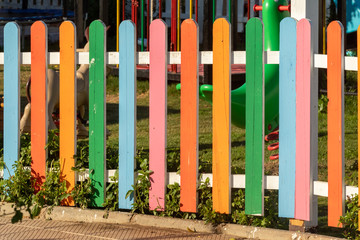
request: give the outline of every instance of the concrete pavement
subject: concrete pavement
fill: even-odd
[[[228,235],[211,233],[202,233],[173,229],[143,226],[135,224],[129,224],[100,223],[94,222],[90,223],[52,220],[36,219],[35,220],[25,219],[20,223],[12,224],[10,217],[0,217],[0,239],[8,240],[23,239],[70,239],[103,240],[126,239],[132,239],[136,240],[145,239],[187,239],[225,240],[234,239],[243,239],[241,238],[234,238]]]

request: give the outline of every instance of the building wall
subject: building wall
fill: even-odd
[[[22,1],[20,0],[0,0],[0,9],[21,9],[22,7]]]
[[[30,0],[28,4],[28,8],[41,9],[62,9],[62,1],[60,0]]]
[[[62,0],[28,0],[28,8],[31,9],[62,9]],[[0,9],[21,9],[22,7],[22,0],[0,0]]]

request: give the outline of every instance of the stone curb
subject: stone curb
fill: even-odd
[[[234,224],[225,224],[221,226],[221,233],[229,235],[232,235],[244,238],[256,239],[267,240],[274,240],[272,239],[281,240],[330,240],[341,239],[343,238],[338,238],[321,235],[291,231],[258,227],[246,226]]]
[[[341,239],[332,237],[307,233],[303,233],[292,231],[265,228],[239,225],[235,224],[222,224],[215,227],[210,224],[205,224],[205,221],[183,219],[167,217],[161,217],[149,215],[137,214],[115,211],[109,213],[107,218],[103,217],[105,212],[104,210],[92,209],[83,209],[72,207],[55,207],[49,216],[44,208],[41,214],[41,218],[64,221],[92,222],[107,223],[126,224],[124,223],[137,224],[142,226],[168,228],[200,232],[225,234],[245,238],[267,240],[304,240],[330,240]],[[0,216],[11,216],[14,212],[10,203],[0,203]],[[24,217],[29,217],[28,213],[24,213]]]

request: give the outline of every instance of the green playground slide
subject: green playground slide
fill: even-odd
[[[290,15],[289,11],[279,11],[279,6],[288,6],[288,0],[264,0],[262,7],[262,16],[264,27],[264,51],[279,51],[279,38],[280,22],[283,18],[291,16]],[[273,131],[278,126],[279,116],[279,64],[265,64],[265,132],[266,134]],[[245,128],[245,105],[246,83],[240,87],[231,91],[231,108],[232,116],[231,118],[232,124],[241,128]],[[211,103],[212,103],[212,97],[213,85],[201,85],[199,91],[199,97]],[[177,87],[179,90],[180,86]]]

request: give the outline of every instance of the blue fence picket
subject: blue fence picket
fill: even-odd
[[[132,189],[134,182],[135,157],[136,151],[136,31],[135,24],[129,20],[122,22],[119,28],[119,184],[119,209],[131,209],[134,200],[134,196],[132,193],[126,200],[125,197],[127,192]]]
[[[20,29],[16,22],[10,22],[5,25],[4,30],[4,128],[4,160],[5,164],[4,173],[4,179],[9,179],[14,173],[12,166],[18,159],[20,142],[19,137],[19,127],[20,105]]]
[[[297,30],[296,32],[297,21],[292,18],[286,18],[280,22],[280,55],[279,78],[279,216],[281,217],[294,218],[295,202],[295,175],[296,127],[296,52]]]

